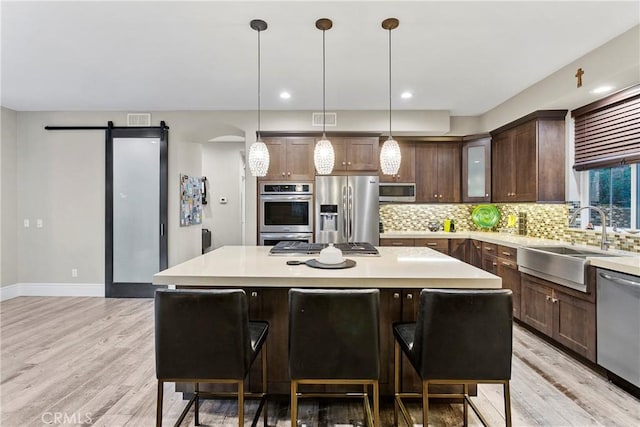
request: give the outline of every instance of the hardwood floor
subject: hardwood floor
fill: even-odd
[[[0,303],[1,425],[5,427],[53,425],[130,426],[151,426],[155,424],[156,381],[155,376],[153,330],[153,301],[146,299],[20,297]],[[522,328],[514,326],[513,374],[511,383],[513,425],[518,426],[640,426],[640,402],[602,377]],[[303,423],[308,426],[331,425],[362,425],[361,407],[358,402],[327,405],[322,402],[303,400],[299,412]],[[237,422],[236,405],[230,401],[206,401],[201,407],[201,424],[212,426],[230,426]],[[492,425],[504,425],[501,386],[480,385],[477,403]],[[431,403],[430,408],[430,426],[457,426],[462,424],[461,405]],[[173,384],[166,384],[164,409],[165,425],[173,425],[184,404],[181,395],[173,390]],[[288,400],[269,403],[269,426],[289,426]],[[393,425],[393,408],[391,402],[382,402],[382,425]],[[247,403],[247,414],[250,419],[257,404]],[[419,406],[412,406],[416,421],[420,416]],[[193,425],[193,412],[182,425]],[[476,427],[480,423],[472,416],[469,424]]]

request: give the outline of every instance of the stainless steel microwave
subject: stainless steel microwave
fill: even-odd
[[[379,202],[416,202],[416,187],[415,183],[386,183],[380,182],[379,187]]]

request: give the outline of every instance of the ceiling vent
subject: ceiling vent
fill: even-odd
[[[321,127],[324,125],[333,127],[337,126],[337,113],[325,113],[326,122],[323,123],[323,112],[313,112],[312,115],[312,126],[316,126]]]
[[[146,127],[151,126],[151,113],[127,113],[127,126],[134,127]]]

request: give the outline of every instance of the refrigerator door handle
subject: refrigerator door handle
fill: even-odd
[[[348,213],[347,208],[347,187],[342,187],[342,211],[343,211],[342,215],[343,235],[347,238],[348,238],[347,231],[347,217]]]
[[[348,242],[352,242],[353,232],[353,190],[351,186],[349,186],[348,189],[348,200],[349,220],[348,218],[349,223],[349,227]]]

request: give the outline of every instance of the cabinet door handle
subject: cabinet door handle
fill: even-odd
[[[394,293],[393,296],[394,299],[398,299],[400,298],[400,294],[398,293]]]
[[[485,248],[487,252],[492,252],[493,250],[494,249],[490,247],[486,247],[488,248]]]
[[[487,193],[486,192],[485,197],[489,197],[489,194]]]
[[[436,194],[434,194],[434,198],[437,198],[439,196]]]
[[[504,260],[501,264],[505,266],[511,266],[513,265],[509,262],[505,261]]]
[[[510,252],[502,251],[502,254],[506,256],[512,256],[512,254]]]
[[[552,299],[551,296],[547,295],[545,296],[546,300],[546,301],[550,301]]]
[[[282,172],[282,176],[285,176],[287,174],[284,172]]]
[[[353,163],[349,161],[348,163],[347,161],[347,165],[349,165],[349,166]]]
[[[345,166],[346,164],[345,160],[344,162],[343,160],[342,165]]]
[[[551,299],[552,303],[557,303],[559,300],[557,298],[553,298]]]
[[[255,291],[252,291],[251,293],[251,297],[257,297],[258,295],[259,294]]]
[[[409,300],[412,300],[413,299],[413,295],[410,293],[408,293],[406,298]]]
[[[403,246],[403,243],[399,242],[392,242],[392,245],[395,246]]]
[[[427,242],[427,246],[436,246],[439,244],[436,242]]]
[[[442,198],[443,196],[444,195],[440,194],[439,197]]]
[[[287,172],[287,175],[290,176],[291,174],[291,172]]]
[[[492,263],[493,266],[497,266],[497,263],[495,262]]]

